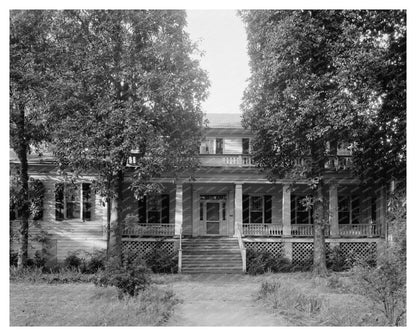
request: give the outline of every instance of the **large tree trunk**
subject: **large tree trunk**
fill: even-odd
[[[27,155],[28,149],[28,145],[25,134],[25,108],[24,104],[19,104],[19,116],[17,124],[18,143],[17,154],[20,161],[20,167],[19,171],[21,187],[21,194],[18,196],[21,197],[21,222],[19,230],[19,239],[18,262],[18,268],[22,268],[27,264],[28,254],[29,223],[30,210],[29,209],[29,187],[28,164]]]
[[[107,197],[106,199],[107,207],[107,223],[106,228],[107,232],[106,239],[106,256],[107,262],[109,259],[110,253],[110,249],[111,229],[111,216],[112,208],[111,210],[112,204],[111,197]]]
[[[120,263],[122,262],[122,236],[124,229],[124,223],[122,214],[123,200],[123,188],[124,174],[120,169],[117,173],[117,224],[115,230],[115,238],[116,242],[115,251],[117,257]]]
[[[314,189],[314,244],[313,267],[313,272],[318,275],[327,275],[324,231],[326,222],[324,207],[324,197],[323,188],[324,182],[323,178],[325,163],[325,144],[316,141],[311,147],[312,165],[312,176],[317,180]]]
[[[326,222],[325,219],[323,186],[323,182],[321,180],[316,188],[314,200],[314,246],[313,269],[313,273],[320,275],[325,275],[327,272],[326,264],[325,241],[324,231]]]

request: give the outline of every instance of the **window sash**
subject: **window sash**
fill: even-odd
[[[65,183],[57,183],[55,186],[55,220],[60,221],[70,219],[81,219],[84,221],[88,221],[92,220],[92,212],[93,206],[91,188],[91,183],[79,183],[72,185]]]
[[[359,224],[360,220],[360,197],[353,195],[347,196],[339,196],[338,201],[338,220],[339,224]]]
[[[312,225],[313,223],[313,206],[309,208],[304,207],[301,202],[306,196],[295,195],[291,195],[291,224],[298,225],[304,224],[305,225]]]

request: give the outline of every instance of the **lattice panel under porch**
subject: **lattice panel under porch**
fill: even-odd
[[[124,257],[128,257],[133,259],[138,257],[145,258],[155,249],[164,250],[169,254],[173,256],[175,252],[174,247],[174,242],[168,242],[146,241],[122,241],[122,251]]]
[[[301,265],[305,265],[312,264],[313,262],[314,243],[293,243],[292,246],[292,264]],[[329,243],[325,243],[325,248],[327,253],[331,245]]]
[[[283,243],[279,242],[244,242],[246,249],[250,249],[258,251],[266,251],[272,254],[275,258],[282,257],[283,255]]]
[[[347,243],[340,243],[340,249],[345,257],[347,258],[347,263],[352,264],[356,261],[363,260],[367,262],[371,262],[375,263],[377,259],[377,243],[373,242],[349,242]]]

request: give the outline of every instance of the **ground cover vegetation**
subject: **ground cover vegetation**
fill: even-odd
[[[116,289],[109,287],[97,287],[90,283],[73,283],[52,285],[43,283],[12,282],[10,286],[10,326],[153,326],[162,325],[168,320],[179,301],[171,290],[150,286],[133,297],[126,297],[120,300]]]

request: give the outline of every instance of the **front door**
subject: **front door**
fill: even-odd
[[[220,203],[218,202],[206,202],[206,234],[209,235],[219,235],[220,233]]]
[[[202,231],[202,235],[227,235],[226,218],[226,201],[225,196],[219,195],[202,195],[200,202],[200,223]]]

